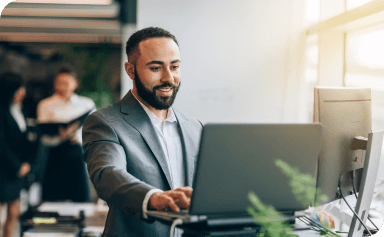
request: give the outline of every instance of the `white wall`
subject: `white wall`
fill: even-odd
[[[222,0],[218,1],[204,0],[187,1],[173,0],[138,0],[138,11],[137,30],[150,26],[158,26],[170,31],[178,39],[181,52],[181,59],[182,85],[174,106],[188,116],[200,119],[203,123],[210,122],[284,122],[284,116],[288,116],[286,98],[290,95],[291,105],[295,104],[291,90],[296,90],[290,86],[288,91],[288,84],[294,85],[298,83],[288,82],[290,50],[296,47],[291,47],[292,17],[292,7],[292,1],[270,0]]]

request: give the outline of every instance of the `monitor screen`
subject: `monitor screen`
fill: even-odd
[[[352,194],[353,189],[352,180],[352,175],[354,175],[355,187],[357,191],[364,164],[365,154],[365,150],[352,150],[351,145],[355,137],[361,136],[367,138],[368,134],[371,130],[371,89],[367,88],[349,88],[343,87],[339,88],[321,87],[316,87],[314,95],[314,122],[318,122],[323,125],[322,144],[318,162],[317,187],[320,188],[323,194],[327,195],[328,199],[320,202],[322,204],[338,199],[338,187],[340,177],[341,179],[341,188],[345,196]]]

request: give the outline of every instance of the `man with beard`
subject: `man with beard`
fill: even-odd
[[[123,99],[108,106],[88,116],[83,126],[83,137],[84,159],[86,160],[89,174],[99,196],[108,203],[109,211],[103,236],[169,236],[169,227],[159,222],[154,222],[147,219],[146,212],[149,209],[163,210],[169,208],[175,212],[179,212],[181,208],[189,208],[192,191],[192,181],[202,125],[199,121],[187,118],[172,107],[173,102],[180,87],[180,53],[177,40],[171,33],[160,28],[151,27],[135,32],[127,42],[126,49],[128,60],[125,64],[125,70],[133,82],[133,89],[126,94]]]

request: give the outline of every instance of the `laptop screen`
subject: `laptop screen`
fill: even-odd
[[[320,124],[208,124],[203,129],[193,186],[194,190],[191,202],[190,214],[211,216],[222,215],[242,215],[246,213],[246,208],[252,205],[248,199],[248,194],[251,190],[259,197],[264,204],[274,206],[277,211],[294,211],[307,209],[308,205],[301,204],[295,197],[289,184],[289,179],[275,164],[277,159],[284,161],[292,167],[297,167],[303,173],[316,177],[317,163],[322,128]],[[315,192],[309,197],[314,200]]]

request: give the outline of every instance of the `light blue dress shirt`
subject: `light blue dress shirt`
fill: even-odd
[[[171,107],[168,111],[167,118],[163,121],[157,117],[143,104],[134,96],[143,108],[149,117],[154,127],[167,161],[168,168],[171,175],[172,182],[171,189],[174,189],[185,186],[185,180],[184,167],[182,147],[182,143],[178,127],[177,120]],[[143,217],[147,218],[146,214],[148,202],[153,193],[158,192],[162,192],[162,190],[157,189],[153,189],[148,192],[143,202]]]

